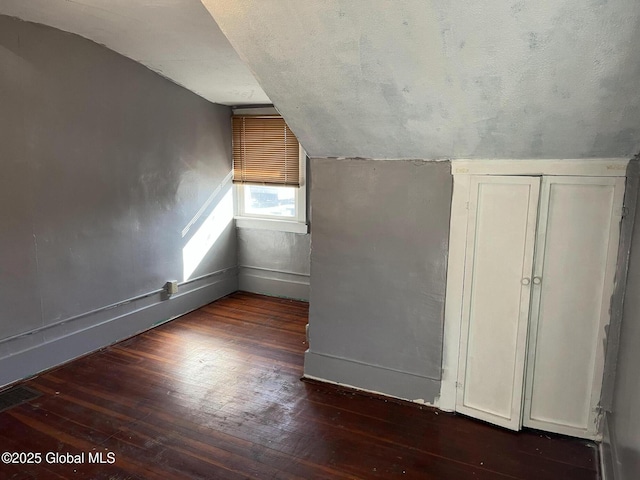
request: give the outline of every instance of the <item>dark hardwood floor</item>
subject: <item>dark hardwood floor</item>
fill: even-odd
[[[492,479],[565,480],[598,478],[595,444],[538,432],[513,433],[479,422],[426,407],[377,398],[327,385],[300,381],[306,344],[304,335],[308,309],[305,303],[238,292],[183,317],[111,347],[72,362],[24,383],[44,395],[0,414],[0,452],[41,452],[41,464],[21,465],[0,464],[0,479],[48,479],[71,478],[94,479],[340,479],[399,478],[452,480],[459,479]],[[84,454],[83,464],[49,464],[44,457],[49,452]],[[115,457],[115,464],[88,463],[98,451],[106,463]]]

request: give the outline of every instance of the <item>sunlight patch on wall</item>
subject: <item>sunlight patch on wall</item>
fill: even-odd
[[[200,264],[206,255],[225,229],[233,219],[233,209],[232,190],[230,188],[198,230],[186,244],[183,249],[183,281],[188,280]]]

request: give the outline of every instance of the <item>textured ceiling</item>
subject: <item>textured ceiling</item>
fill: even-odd
[[[445,157],[534,158],[628,157],[638,152],[640,145],[640,6],[639,0],[563,0],[464,2],[457,0],[331,0],[302,2],[295,0],[202,0],[227,37],[255,74],[257,79],[312,156],[391,158],[440,158]]]
[[[43,24],[80,35],[103,45],[144,65],[212,102],[230,105],[271,103],[249,70],[240,59],[207,11],[198,0],[0,0],[0,13]]]

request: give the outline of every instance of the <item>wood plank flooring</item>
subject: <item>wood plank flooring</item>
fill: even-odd
[[[305,303],[238,292],[167,324],[27,381],[25,385],[43,393],[42,397],[0,413],[0,452],[41,452],[41,464],[0,465],[0,479],[353,479],[386,478],[451,480],[462,479],[582,480],[598,478],[595,444],[532,431],[515,433],[430,408],[368,396],[328,385],[301,381],[308,309]],[[84,452],[83,464],[46,463],[47,452],[78,455]],[[115,464],[90,462],[98,451],[107,462],[115,455]]]

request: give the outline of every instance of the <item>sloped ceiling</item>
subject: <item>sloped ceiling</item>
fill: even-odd
[[[146,66],[212,102],[230,105],[271,103],[247,67],[240,59],[207,11],[198,0],[0,0],[0,13],[47,25],[85,37],[103,45]]]
[[[453,0],[334,0],[312,1],[286,0],[202,0],[238,53],[244,58],[268,95],[312,156],[324,157],[415,158],[467,157],[500,158],[547,158],[628,157],[640,151],[640,2],[636,0],[539,0],[534,2],[497,0],[477,2]]]

